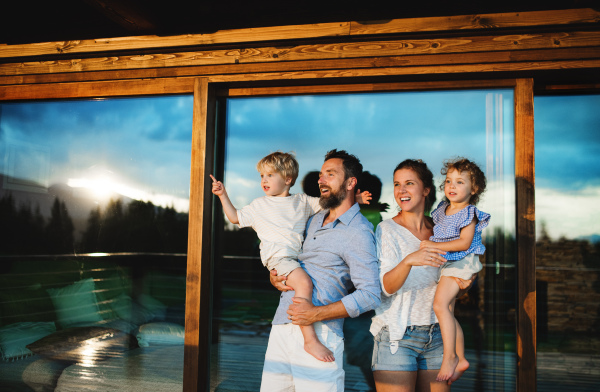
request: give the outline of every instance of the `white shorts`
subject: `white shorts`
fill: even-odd
[[[294,270],[301,267],[300,263],[295,259],[288,257],[280,257],[278,258],[273,258],[267,261],[266,266],[270,271],[274,269],[277,270],[277,276],[287,276]]]
[[[441,267],[440,276],[444,276],[455,277],[462,279],[469,280],[473,274],[477,273],[482,270],[482,265],[479,260],[479,256],[474,254],[469,254],[463,258],[459,260],[453,261],[448,261]]]
[[[323,323],[319,322],[313,325],[321,342],[334,353],[335,362],[324,362],[318,360],[304,350],[304,340],[299,326],[291,324],[273,325],[270,333],[261,382],[261,392],[340,392],[344,391],[344,380],[343,359],[344,343],[343,338],[339,336]]]

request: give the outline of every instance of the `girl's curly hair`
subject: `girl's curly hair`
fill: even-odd
[[[476,192],[470,197],[469,204],[476,205],[480,200],[480,196],[485,192],[487,183],[485,175],[476,163],[473,162],[468,159],[462,157],[458,157],[454,159],[444,161],[441,174],[445,176],[449,171],[456,170],[460,173],[465,171],[469,173],[470,178],[473,189]],[[445,180],[440,186],[440,190],[444,192]],[[446,201],[448,201],[446,197]]]

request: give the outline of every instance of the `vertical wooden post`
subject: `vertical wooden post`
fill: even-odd
[[[209,189],[210,183],[205,175],[212,168],[214,160],[214,121],[215,111],[214,95],[207,78],[197,78],[194,85],[193,122],[189,220],[186,292],[184,366],[183,387],[184,392],[209,391],[209,357],[211,329],[210,316],[210,278],[211,268],[210,237],[212,201],[212,195]]]
[[[517,240],[517,288],[518,292],[517,317],[517,353],[518,357],[517,372],[517,392],[536,392],[536,308],[535,233],[534,146],[534,120],[533,79],[517,79],[515,89],[515,149]]]

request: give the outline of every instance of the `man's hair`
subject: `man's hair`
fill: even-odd
[[[264,157],[258,162],[256,167],[259,172],[264,172],[267,167],[272,169],[281,175],[284,179],[291,178],[292,180],[290,187],[294,185],[299,173],[299,165],[293,153],[285,153],[280,151],[276,151]]]
[[[407,169],[411,170],[416,173],[419,179],[423,184],[424,188],[429,188],[430,191],[425,200],[425,212],[428,213],[433,205],[436,199],[435,188],[433,179],[433,175],[425,162],[420,159],[407,159],[398,164],[394,171],[394,173],[399,170],[403,169]]]
[[[480,196],[485,192],[487,183],[485,175],[477,164],[465,158],[459,157],[454,159],[445,161],[440,174],[445,175],[450,171],[455,170],[459,173],[468,172],[472,187],[475,192],[469,199],[469,203],[476,206],[480,199]],[[440,190],[444,191],[444,182],[440,185]]]
[[[344,181],[351,177],[355,177],[359,183],[360,182],[363,170],[363,167],[358,158],[354,155],[348,153],[344,150],[333,149],[326,153],[324,161],[336,158],[342,159],[345,176]]]

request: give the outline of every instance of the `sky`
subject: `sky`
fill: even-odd
[[[262,194],[255,165],[258,160],[272,151],[294,151],[300,164],[301,174],[292,192],[301,192],[301,179],[308,171],[319,170],[325,153],[332,148],[345,149],[359,157],[366,170],[378,176],[384,183],[382,201],[393,206],[384,218],[392,217],[397,211],[392,195],[392,171],[405,158],[419,158],[427,162],[440,184],[442,161],[457,156],[465,156],[477,162],[488,176],[488,189],[478,207],[492,214],[492,225],[514,232],[514,155],[512,90],[497,90],[441,91],[249,98],[230,98],[227,103],[226,146],[224,182],[235,205],[241,207]],[[188,210],[191,151],[192,96],[169,96],[141,98],[14,103],[0,104],[0,167],[2,174],[27,179],[47,187],[56,184],[68,184],[71,188],[89,190],[99,199],[107,197],[106,189],[163,206],[174,206],[180,213]],[[600,233],[600,208],[596,207],[600,191],[600,95],[535,97],[536,161],[536,216],[539,227],[543,221],[552,237],[566,236],[572,238]]]
[[[107,188],[132,198],[153,202],[158,205],[175,207],[179,212],[187,212],[189,208],[189,187],[191,155],[192,96],[171,96],[146,98],[64,101],[5,104],[0,105],[0,150],[4,156],[0,163],[3,174],[21,177],[27,176],[47,186],[59,184],[91,188],[99,198],[107,196]]]
[[[392,206],[384,218],[397,214],[392,189],[393,168],[406,158],[421,159],[428,164],[439,185],[442,179],[440,172],[443,161],[458,156],[468,157],[483,167],[489,165],[491,191],[481,204],[482,210],[496,214],[496,223],[509,232],[514,231],[514,219],[507,220],[504,216],[514,212],[514,174],[512,137],[512,90],[482,91],[399,93],[381,93],[260,98],[237,98],[228,100],[228,112],[225,184],[234,204],[241,207],[262,194],[255,165],[262,157],[273,151],[280,150],[295,153],[300,165],[299,181],[292,189],[292,193],[301,192],[301,179],[308,171],[320,169],[325,153],[332,148],[343,149],[359,157],[365,169],[383,181],[382,200]],[[508,202],[498,204],[499,196],[504,201],[508,193]],[[491,152],[492,160],[488,159],[488,148]]]

